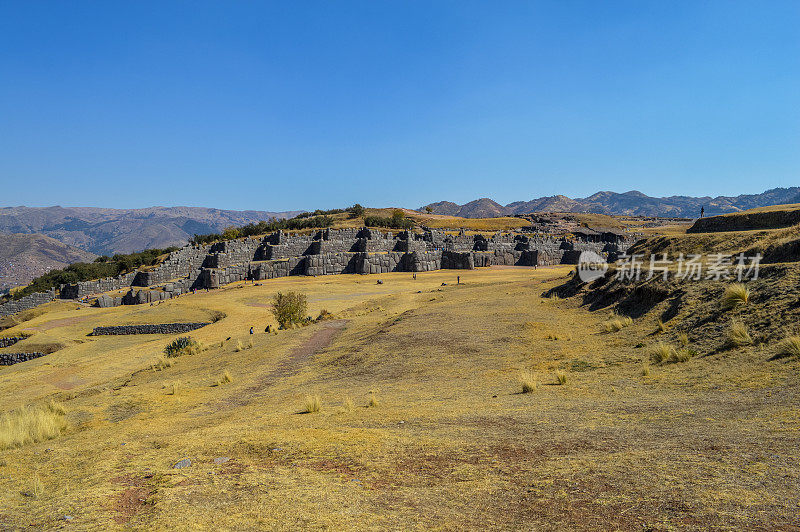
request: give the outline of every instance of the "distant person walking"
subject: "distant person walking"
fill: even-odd
[[[701,208],[700,217],[703,218],[704,216],[704,207],[701,206]]]
[[[252,326],[250,329],[250,335],[253,335],[254,333],[254,329]]]

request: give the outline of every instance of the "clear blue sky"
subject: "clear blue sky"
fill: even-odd
[[[185,205],[267,210],[331,208],[353,204],[414,207],[444,199],[460,202],[488,196],[502,203],[553,194],[585,196],[599,190],[640,190],[651,195],[735,195],[800,184],[800,2],[616,1],[486,2],[455,1],[269,2],[128,2],[0,1],[0,205],[44,205],[126,207]]]

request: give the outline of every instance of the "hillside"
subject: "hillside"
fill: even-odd
[[[151,248],[161,248],[184,245],[193,234],[218,232],[229,226],[239,226],[276,217],[281,218],[294,216],[298,212],[235,211],[195,207],[154,207],[139,209],[68,208],[58,206],[41,208],[23,207],[0,207],[0,233],[36,233],[46,235],[66,244],[100,255],[112,255],[116,253],[129,253]]]
[[[0,234],[0,293],[4,292],[10,288],[27,284],[32,279],[53,269],[61,268],[75,262],[91,262],[97,256],[93,254],[62,243],[50,237],[38,234]]]
[[[3,351],[61,347],[44,357],[0,369],[0,396],[11,398],[7,410],[24,405],[48,405],[57,427],[55,438],[0,450],[0,529],[185,529],[186,525],[225,530],[520,529],[535,530],[790,529],[796,522],[800,423],[797,410],[798,358],[771,360],[776,345],[799,316],[791,291],[798,278],[797,265],[769,271],[754,285],[749,307],[720,313],[718,301],[726,285],[709,282],[664,288],[665,299],[645,306],[637,290],[612,282],[587,297],[542,297],[549,288],[564,284],[571,268],[503,268],[382,275],[281,278],[254,284],[239,283],[150,306],[98,309],[57,302],[5,333],[34,335]],[[159,358],[174,335],[87,336],[95,326],[205,321],[216,315],[224,318],[192,333],[206,348],[177,358]],[[329,310],[333,319],[267,334],[264,327],[277,325],[269,310],[273,294],[289,289],[307,294],[312,317]],[[731,348],[721,343],[731,316],[747,321],[754,344]],[[649,352],[660,341],[679,346],[684,334],[690,356],[679,362],[654,363]],[[637,313],[630,326],[608,333],[606,319],[615,318],[615,301]]]
[[[661,198],[651,197],[637,191],[621,193],[602,191],[585,198],[572,199],[562,195],[539,198],[528,201],[516,201],[503,206],[487,198],[480,199],[461,205],[446,201],[430,204],[420,208],[418,212],[425,212],[429,207],[434,214],[467,217],[509,216],[539,212],[588,212],[600,214],[637,216],[685,217],[694,218],[699,216],[701,207],[705,209],[705,215],[730,213],[754,208],[795,202],[800,195],[800,187],[771,189],[760,194],[742,195],[734,197],[719,196],[714,198],[706,197],[673,196]]]

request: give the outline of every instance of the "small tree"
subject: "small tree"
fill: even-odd
[[[224,240],[234,240],[240,236],[240,230],[235,227],[228,227],[223,231],[222,236]]]
[[[430,214],[434,212],[433,211],[432,207],[428,206],[426,206],[425,209],[426,213]]]
[[[302,293],[290,291],[285,293],[279,292],[273,297],[273,307],[272,311],[277,321],[282,328],[286,328],[290,325],[296,323],[301,323],[306,317],[308,303],[306,296]]]
[[[365,208],[361,205],[357,203],[348,209],[348,210],[351,214],[353,218],[358,218],[363,216],[365,212]]]

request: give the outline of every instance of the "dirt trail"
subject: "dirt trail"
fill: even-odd
[[[219,411],[245,405],[251,402],[260,395],[267,388],[280,380],[296,374],[306,365],[313,356],[327,347],[344,328],[349,320],[341,320],[326,321],[305,342],[293,349],[289,356],[281,361],[275,368],[258,378],[255,383],[216,404],[213,410]]]

